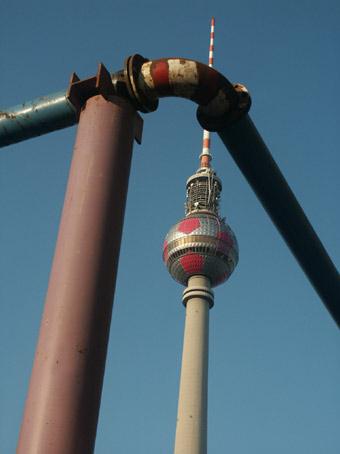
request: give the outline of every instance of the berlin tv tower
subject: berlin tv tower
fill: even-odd
[[[186,287],[183,294],[183,303],[186,309],[186,314],[179,395],[174,454],[207,454],[207,401],[209,309],[213,307],[214,299],[212,288],[227,280],[238,262],[238,248],[235,236],[230,228],[219,214],[219,202],[222,185],[211,166],[210,133],[204,129],[203,138],[203,148],[200,158],[200,169],[186,181],[186,216],[171,228],[166,237],[163,249],[163,259],[172,277]],[[214,32],[215,21],[212,17],[211,26],[209,57],[209,66],[213,66]]]

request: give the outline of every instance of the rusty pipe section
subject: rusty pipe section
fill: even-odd
[[[145,112],[151,112],[157,109],[159,98],[173,96],[185,98],[193,101],[199,105],[197,116],[200,123],[206,130],[217,131],[228,123],[233,122],[248,112],[251,102],[249,95],[245,87],[240,84],[233,84],[217,71],[207,65],[193,60],[181,58],[164,58],[157,60],[148,60],[137,54],[130,57],[126,60],[124,69],[110,75],[104,66],[100,63],[97,75],[81,81],[76,74],[72,75],[68,89],[54,94],[41,97],[7,109],[0,109],[0,147],[2,147],[73,125],[77,123],[83,106],[90,97],[100,94],[106,97],[115,95],[129,100],[138,111]]]
[[[137,54],[128,58],[125,65],[124,73],[126,85],[131,99],[137,109],[143,112],[150,112],[156,110],[159,98],[172,96],[185,98],[193,101],[199,105],[197,114],[199,122],[206,129],[213,131],[219,130],[227,123],[233,122],[249,111],[251,100],[246,88],[240,84],[233,84],[220,73],[207,65],[193,60],[181,58],[164,58],[157,60],[148,60]]]

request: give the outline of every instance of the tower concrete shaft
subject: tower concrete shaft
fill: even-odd
[[[186,314],[182,360],[176,432],[174,454],[207,454],[207,398],[208,376],[208,348],[209,326],[209,308],[212,307],[214,298],[209,279],[204,276],[196,276],[189,277],[188,285],[183,294],[183,302],[186,307]]]

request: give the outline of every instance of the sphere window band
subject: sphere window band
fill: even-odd
[[[226,255],[221,249],[221,240],[207,235],[191,235],[188,237],[183,237],[172,241],[167,245],[168,251],[168,260],[171,261],[175,258],[184,254],[184,250],[188,252],[190,251],[205,254],[215,255],[218,257],[222,258]],[[226,242],[223,242],[227,249],[231,250],[233,246]],[[187,248],[183,249],[183,246],[187,246]]]

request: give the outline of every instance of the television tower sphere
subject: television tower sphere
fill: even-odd
[[[209,167],[201,168],[187,181],[186,217],[182,219],[170,229],[165,239],[163,249],[163,259],[172,277],[182,285],[186,286],[191,276],[203,275],[209,278],[212,287],[217,286],[227,280],[233,271],[238,261],[238,246],[236,238],[231,229],[218,214],[218,205],[221,188],[221,183],[213,170]]]

